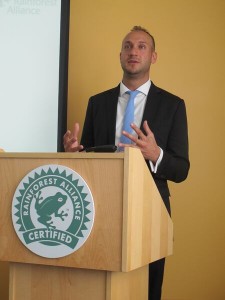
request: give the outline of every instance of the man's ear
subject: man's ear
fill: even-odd
[[[152,58],[151,63],[154,64],[157,60],[157,53],[154,51],[152,54]]]

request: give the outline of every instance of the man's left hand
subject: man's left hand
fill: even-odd
[[[125,144],[119,143],[119,147],[128,147],[139,148],[143,155],[145,159],[152,161],[152,163],[156,163],[159,157],[160,153],[160,149],[156,142],[153,132],[150,129],[148,125],[147,121],[144,121],[143,126],[145,133],[145,135],[133,122],[131,125],[132,129],[136,132],[137,136],[134,136],[130,134],[125,131],[122,132],[122,134],[129,138],[132,142],[132,144]]]

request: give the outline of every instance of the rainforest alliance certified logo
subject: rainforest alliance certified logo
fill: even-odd
[[[60,165],[44,165],[32,171],[24,177],[16,189],[13,200],[12,213],[13,225],[18,236],[24,245],[33,252],[38,255],[49,258],[56,258],[68,255],[79,249],[86,241],[92,229],[94,218],[94,204],[92,195],[89,188],[83,178],[73,170],[67,167]]]

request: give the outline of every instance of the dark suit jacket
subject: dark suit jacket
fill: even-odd
[[[185,104],[183,100],[157,87],[152,82],[147,99],[142,121],[147,120],[150,128],[153,132],[157,143],[164,151],[164,155],[156,174],[152,174],[156,184],[168,210],[170,211],[169,200],[169,191],[167,181],[182,182],[187,176],[189,168],[188,149],[188,143],[187,122]],[[85,148],[87,147],[111,144],[115,144],[116,119],[118,98],[119,94],[119,86],[101,93],[90,98],[87,109],[81,141]],[[147,162],[149,168],[149,163]]]

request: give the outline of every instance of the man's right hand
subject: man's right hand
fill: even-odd
[[[79,124],[77,123],[75,123],[74,126],[73,132],[72,132],[69,130],[66,132],[63,138],[63,141],[65,152],[77,152],[83,149],[83,146],[79,144],[78,138],[79,128]]]

